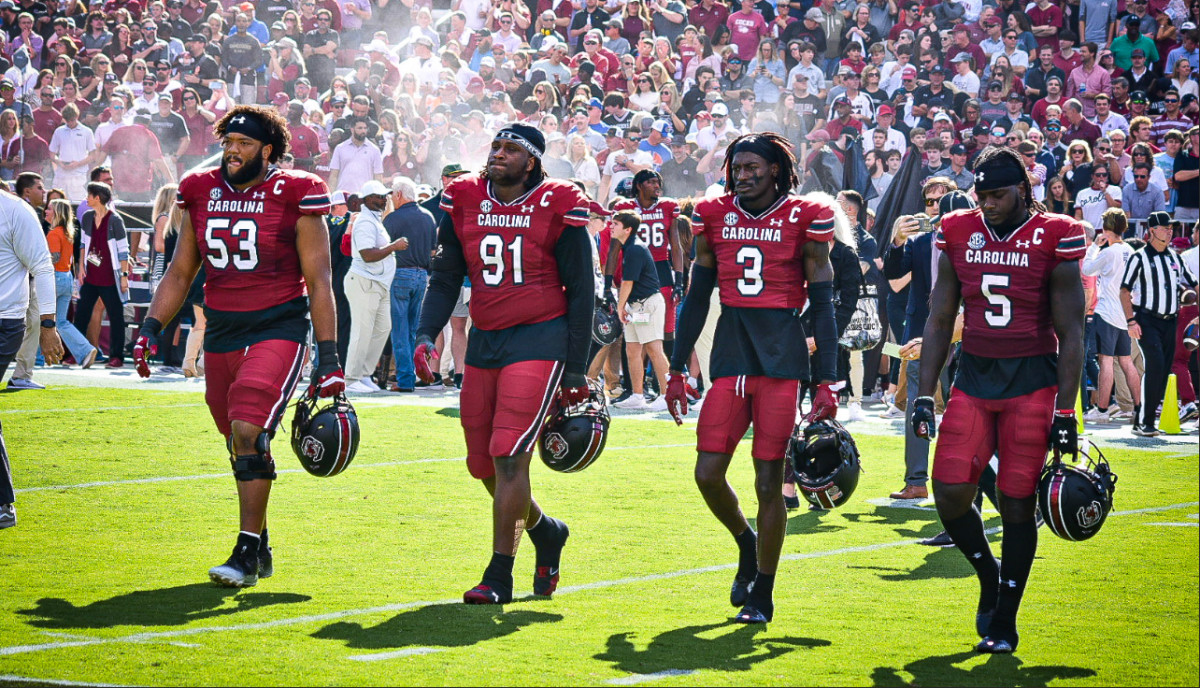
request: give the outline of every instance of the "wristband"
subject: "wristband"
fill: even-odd
[[[935,403],[934,397],[930,396],[918,396],[914,401],[914,403],[919,402],[925,401],[931,403]]]
[[[158,319],[151,317],[147,317],[144,321],[142,327],[140,328],[140,332],[149,334],[156,337],[160,334],[163,328],[162,324]]]
[[[1057,409],[1054,413],[1055,417],[1069,417],[1073,418],[1077,415],[1075,409]]]
[[[337,362],[337,354],[336,341],[330,340],[328,341],[321,341],[316,343],[318,363]]]

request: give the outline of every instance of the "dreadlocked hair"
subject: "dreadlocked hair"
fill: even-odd
[[[530,190],[534,188],[544,180],[547,176],[542,165],[541,159],[531,155],[534,161],[534,168],[526,175],[525,186],[526,190]],[[479,174],[482,180],[489,180],[486,161],[483,168]]]
[[[1008,165],[1020,171],[1025,177],[1024,195],[1027,206],[1031,212],[1048,212],[1046,207],[1042,203],[1035,201],[1032,195],[1033,182],[1029,177],[1028,172],[1018,152],[1006,146],[989,146],[981,152],[974,165],[974,169],[978,170],[989,165]]]
[[[792,151],[792,144],[785,136],[772,132],[762,132],[743,135],[734,140],[726,149],[725,174],[727,188],[732,184],[734,151],[737,146],[744,143],[753,144],[762,151],[757,151],[770,164],[775,164],[779,167],[775,182],[777,194],[786,195],[799,185],[796,157]]]
[[[236,105],[220,118],[214,127],[215,138],[219,141],[225,137],[229,122],[235,117],[242,115],[250,116],[260,122],[266,132],[266,139],[263,144],[273,147],[267,161],[272,164],[278,163],[289,150],[291,135],[286,121],[276,108],[257,105]]]

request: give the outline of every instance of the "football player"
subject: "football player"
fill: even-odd
[[[641,216],[642,221],[635,235],[636,242],[647,247],[655,264],[661,292],[668,306],[665,320],[663,345],[666,356],[671,356],[676,326],[676,308],[683,295],[683,256],[677,232],[677,222],[680,212],[678,202],[671,198],[662,197],[662,176],[654,170],[647,169],[639,172],[633,177],[633,198],[622,198],[613,205],[613,212],[632,211]]]
[[[208,571],[213,582],[230,587],[248,587],[274,573],[267,528],[267,505],[276,471],[269,444],[300,378],[306,360],[310,313],[318,353],[309,393],[327,397],[342,393],[345,384],[336,349],[336,315],[330,275],[330,245],[323,217],[331,208],[326,184],[312,173],[275,167],[290,145],[287,123],[273,107],[236,105],[213,128],[223,150],[220,167],[198,170],[181,179],[176,203],[183,210],[178,246],[170,266],[156,292],[134,348],[134,359],[139,376],[150,377],[147,357],[156,351],[163,322],[170,322],[182,304],[202,263],[206,273],[204,298],[207,326],[204,344],[206,403],[229,451],[239,499],[240,529],[232,557]]]
[[[467,445],[467,468],[493,496],[492,557],[479,584],[464,594],[464,603],[503,604],[512,601],[514,560],[523,531],[527,531],[536,549],[534,593],[550,596],[558,584],[560,555],[570,533],[566,524],[545,514],[531,495],[529,465],[540,430],[557,397],[565,407],[580,404],[590,396],[584,370],[590,345],[594,298],[591,242],[586,230],[590,201],[570,182],[547,178],[541,164],[546,142],[538,129],[514,123],[500,130],[493,140],[484,171],[454,179],[443,192],[437,250],[417,332],[414,366],[421,380],[432,381],[433,340],[448,321],[464,277],[469,275],[472,288],[470,312],[474,325],[469,337],[461,401],[461,418]]]
[[[1017,152],[996,146],[982,152],[975,166],[975,186],[980,208],[944,215],[935,241],[941,252],[930,317],[924,331],[922,356],[931,364],[922,366],[919,392],[911,422],[918,437],[931,438],[937,433],[933,396],[941,368],[945,363],[960,302],[964,305],[962,351],[954,389],[946,409],[934,457],[933,480],[936,508],[948,534],[976,571],[980,585],[975,627],[982,640],[975,649],[984,653],[1012,653],[1018,646],[1016,616],[1037,548],[1036,487],[1049,448],[1064,454],[1078,453],[1075,402],[1082,371],[1085,304],[1079,262],[1086,250],[1083,225],[1067,216],[1048,213],[1034,203],[1026,171]],[[997,486],[1003,533],[1001,561],[995,559],[985,534],[983,521],[973,503],[980,474],[994,453],[998,453]]]
[[[837,377],[837,333],[833,303],[833,272],[829,259],[829,241],[834,237],[834,206],[790,194],[798,183],[792,145],[784,137],[769,133],[740,136],[727,148],[725,173],[733,192],[698,202],[693,215],[696,254],[690,288],[681,313],[667,391],[668,406],[678,424],[688,411],[683,370],[705,322],[713,289],[718,280],[722,307],[711,354],[712,385],[700,413],[695,478],[709,508],[734,537],[741,552],[729,602],[741,610],[734,619],[743,623],[766,623],[773,617],[773,584],[787,523],[783,498],[784,454],[794,427],[800,380],[820,381],[809,420],[835,418],[837,403],[832,387]],[[750,528],[726,475],[734,450],[751,424],[755,427],[752,451],[755,468],[759,535]],[[805,332],[799,316],[806,307],[812,310],[817,363],[811,379]]]

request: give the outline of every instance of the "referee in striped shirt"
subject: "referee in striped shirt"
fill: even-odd
[[[1128,324],[1129,336],[1138,341],[1144,355],[1145,371],[1142,382],[1142,406],[1135,409],[1133,434],[1151,438],[1162,433],[1156,428],[1156,412],[1165,392],[1176,345],[1176,320],[1181,305],[1180,293],[1183,288],[1195,289],[1197,278],[1188,272],[1180,258],[1169,246],[1172,236],[1169,213],[1159,211],[1151,214],[1148,223],[1147,244],[1128,259],[1121,285],[1121,301]],[[1178,409],[1164,409],[1163,413],[1177,413]]]

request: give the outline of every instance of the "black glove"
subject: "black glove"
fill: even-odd
[[[1056,457],[1066,454],[1077,455],[1078,451],[1078,421],[1074,410],[1056,410],[1052,422],[1049,441],[1049,447],[1054,453]]]
[[[313,370],[311,383],[308,392],[310,398],[320,397],[325,398],[331,397],[344,393],[346,384],[345,379],[336,349],[336,342],[332,341],[317,342],[317,360]]]
[[[928,440],[936,438],[936,421],[934,398],[927,397],[920,397],[914,401],[911,417],[912,430],[916,436]]]

